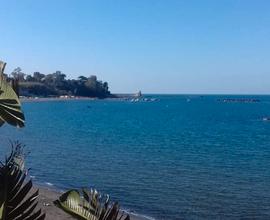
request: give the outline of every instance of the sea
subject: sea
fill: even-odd
[[[127,100],[81,100],[26,102],[22,104],[26,119],[26,128],[20,129],[5,125],[0,128],[0,146],[1,160],[10,150],[10,141],[19,141],[25,145],[25,151],[30,152],[26,159],[26,165],[35,184],[51,186],[62,191],[73,188],[78,189],[82,187],[95,188],[103,194],[110,194],[112,200],[120,203],[122,209],[147,219],[158,220],[200,219],[270,219],[270,121],[266,120],[270,115],[270,96],[167,95],[148,95],[156,100],[132,102]]]

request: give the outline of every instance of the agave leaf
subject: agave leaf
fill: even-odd
[[[17,145],[12,151],[10,156],[6,160],[5,164],[0,167],[0,220],[24,220],[28,219],[37,220],[45,220],[45,214],[42,214],[40,209],[35,213],[35,208],[37,204],[38,191],[34,192],[31,196],[27,196],[32,188],[32,181],[30,180],[25,184],[26,172],[22,167],[22,161],[23,156],[22,151],[20,145]],[[18,161],[17,157],[21,158]]]
[[[24,164],[26,154],[24,152],[24,147],[26,147],[17,141],[13,143],[11,141],[10,145],[11,143],[11,153],[8,159],[7,160],[19,169],[23,171],[24,171],[25,163]]]
[[[57,206],[70,214],[75,216],[80,219],[85,220],[128,220],[130,219],[128,215],[123,219],[124,215],[119,217],[120,208],[117,202],[109,206],[109,196],[103,196],[96,191],[92,189],[89,191],[85,189],[82,189],[82,197],[78,190],[70,190],[63,194],[55,203]]]
[[[21,110],[21,105],[17,95],[16,94],[12,88],[6,81],[3,76],[3,74],[6,63],[0,61],[0,126],[4,124],[6,122],[14,126],[21,127],[25,126],[24,125],[25,118],[23,113]]]
[[[55,204],[62,209],[72,215],[75,215],[77,218],[85,220],[98,220],[98,218],[88,209],[83,206],[83,201],[81,200],[80,193],[76,190],[71,190],[67,192],[60,196],[59,200],[55,201]]]

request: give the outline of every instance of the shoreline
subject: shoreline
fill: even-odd
[[[30,98],[20,97],[20,101],[23,103],[30,102],[43,102],[60,101],[74,101],[79,100],[94,101],[99,100],[116,101],[124,101],[128,99],[126,98],[121,97],[111,98],[106,98],[102,99],[90,97],[32,97]]]
[[[68,214],[61,209],[55,206],[53,202],[54,201],[62,194],[60,191],[53,187],[34,184],[34,186],[32,190],[33,191],[38,189],[39,191],[39,195],[38,200],[39,202],[37,208],[37,209],[41,208],[42,212],[46,213],[46,220],[75,220],[76,218]],[[138,215],[140,214],[127,213],[130,215],[130,219],[133,220],[149,220],[150,218],[142,217]]]

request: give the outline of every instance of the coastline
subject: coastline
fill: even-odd
[[[43,102],[60,101],[71,101],[82,100],[91,101],[100,100],[117,101],[124,101],[128,99],[126,98],[120,97],[110,98],[106,98],[102,99],[90,97],[36,97],[30,98],[20,97],[20,101],[23,103],[28,102]]]
[[[39,195],[38,200],[39,202],[37,208],[39,208],[44,212],[46,213],[46,220],[72,220],[76,219],[76,218],[68,214],[61,209],[55,206],[53,203],[61,194],[62,193],[58,190],[54,188],[50,187],[42,186],[35,184],[33,188],[33,191],[39,189]],[[141,217],[135,214],[129,213],[130,217],[131,220],[149,220],[149,218],[147,218]]]
[[[23,102],[39,102],[56,101],[61,101],[78,100],[98,100],[97,98],[85,97],[71,97],[73,98],[67,97],[69,98],[63,97],[64,98],[58,97],[32,97],[30,98],[20,97],[20,101]]]

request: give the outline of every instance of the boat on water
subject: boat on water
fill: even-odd
[[[134,98],[129,100],[131,101],[129,102],[154,102],[159,100],[156,98]]]

